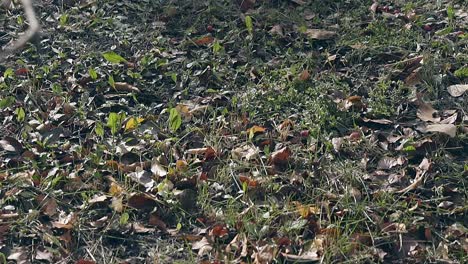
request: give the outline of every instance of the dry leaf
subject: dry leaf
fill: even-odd
[[[192,245],[192,250],[198,250],[198,256],[203,256],[207,253],[211,251],[213,248],[210,244],[210,243],[206,237],[203,237],[202,240],[195,242]]]
[[[128,174],[128,176],[136,182],[142,185],[147,189],[145,190],[151,190],[153,187],[155,183],[155,182],[152,178],[152,173],[149,172],[140,167],[137,167],[135,171]]]
[[[245,12],[252,8],[255,5],[256,1],[257,0],[238,0],[239,3],[240,1],[240,7],[242,12]]]
[[[389,157],[384,157],[378,162],[377,169],[382,170],[388,170],[396,166],[406,164],[404,163],[408,160],[404,157],[401,157],[401,156],[397,158]]]
[[[431,125],[427,125],[425,129],[426,132],[437,132],[449,135],[451,137],[455,137],[456,135],[456,131],[457,129],[455,125],[451,124],[429,124]]]
[[[12,137],[8,137],[8,136],[0,140],[0,148],[8,152],[11,152],[20,153],[23,151],[23,147],[21,143],[19,141]]]
[[[239,147],[237,148],[232,150],[231,153],[233,157],[234,158],[238,160],[245,159],[248,161],[256,157],[258,157],[259,151],[258,147],[250,145],[245,145],[241,147]]]
[[[216,224],[212,229],[209,234],[216,237],[222,237],[228,234],[228,230],[224,224]]]
[[[452,85],[447,88],[448,91],[451,96],[456,97],[462,96],[464,93],[468,91],[468,84],[465,84],[461,85]]]
[[[207,35],[208,36],[204,36],[194,40],[194,43],[197,45],[205,45],[210,44],[214,41],[214,37]]]
[[[115,82],[114,84],[114,88],[116,91],[123,92],[129,92],[140,93],[140,90],[136,87],[127,83],[121,82]]]
[[[247,176],[241,175],[240,177],[239,175],[239,180],[241,183],[245,183],[244,182],[250,187],[254,187],[258,186],[258,181],[252,179]]]
[[[112,200],[111,204],[111,208],[116,212],[120,213],[124,210],[123,201],[122,197],[113,197]]]
[[[138,193],[131,195],[127,202],[128,206],[132,207],[136,209],[152,209],[157,205],[156,201],[153,197],[148,194]]]
[[[417,117],[421,119],[423,121],[436,123],[440,121],[440,117],[434,117],[434,114],[438,112],[438,111],[434,109],[431,105],[420,100],[419,105],[417,112]]]
[[[253,134],[260,133],[264,133],[266,130],[266,128],[260,126],[254,125],[254,126],[248,129],[247,128],[247,132]]]
[[[159,177],[164,177],[167,175],[167,171],[160,163],[157,158],[153,158],[152,162],[151,163],[151,172],[152,172],[154,176]]]
[[[281,25],[275,25],[270,29],[269,33],[272,35],[278,35],[276,36],[284,37],[283,28],[282,29]]]
[[[176,170],[182,172],[184,172],[188,170],[188,165],[187,161],[183,160],[177,160],[176,163]]]
[[[309,38],[319,40],[327,40],[335,38],[337,35],[337,33],[333,31],[324,30],[320,29],[307,29],[305,33]]]
[[[299,78],[302,81],[306,81],[306,80],[310,79],[310,72],[309,74],[308,70],[304,69],[306,70],[304,70],[300,73]]]
[[[286,165],[289,160],[292,153],[290,149],[287,147],[283,147],[283,148],[276,151],[272,153],[269,160],[270,164],[279,165]]]
[[[125,132],[130,131],[134,129],[141,123],[146,119],[140,117],[136,118],[134,117],[132,117],[128,119],[125,125]]]

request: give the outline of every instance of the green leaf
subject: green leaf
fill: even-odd
[[[69,16],[67,15],[69,14],[62,14],[59,18],[59,23],[61,26],[65,26],[67,24]]]
[[[457,69],[454,73],[455,76],[459,78],[467,78],[468,76],[468,67],[464,67]]]
[[[111,134],[114,135],[118,132],[126,116],[125,113],[122,113],[118,114],[114,112],[111,112],[109,115],[107,125],[111,130]]]
[[[126,225],[128,222],[129,218],[129,214],[126,212],[122,213],[122,214],[119,221],[120,225]]]
[[[90,77],[94,80],[98,79],[97,78],[97,73],[93,68],[89,68],[88,72],[89,72]]]
[[[220,41],[215,41],[213,45],[213,53],[219,53],[223,48],[219,42]]]
[[[24,108],[20,107],[16,109],[15,112],[16,116],[18,121],[20,122],[24,121],[25,117],[25,113]]]
[[[5,79],[10,78],[8,77],[12,77],[14,76],[14,72],[12,68],[7,68],[9,69],[6,69],[3,75]]]
[[[0,108],[5,108],[10,106],[15,102],[15,98],[11,96],[7,96],[9,97],[6,97],[1,100],[0,101]]]
[[[63,91],[62,87],[57,83],[53,83],[52,86],[52,91],[56,94],[61,94]]]
[[[169,126],[172,131],[175,132],[179,129],[182,123],[182,119],[180,114],[176,108],[171,108],[169,111]]]
[[[113,77],[113,75],[109,75],[108,80],[108,82],[111,87],[115,89],[115,81]]]
[[[451,5],[447,7],[447,15],[449,20],[453,20],[455,16],[455,12],[453,6],[451,6]]]
[[[108,62],[116,64],[123,62],[126,62],[127,60],[118,54],[113,51],[109,51],[102,54],[103,56]]]
[[[100,136],[101,137],[105,136],[104,135],[104,130],[103,126],[101,122],[96,122],[94,132],[95,130],[96,135]]]
[[[247,29],[250,35],[251,34],[253,33],[253,25],[252,18],[250,16],[246,16],[245,19],[245,24]]]

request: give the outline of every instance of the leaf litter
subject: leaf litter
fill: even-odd
[[[464,216],[466,212],[467,138],[466,67],[463,63],[466,34],[466,12],[458,1],[411,3],[407,1],[375,2],[366,6],[348,1],[247,1],[209,2],[172,3],[86,1],[67,3],[57,9],[53,2],[36,6],[44,21],[40,48],[30,47],[10,57],[0,68],[0,132],[0,179],[2,183],[0,222],[1,253],[8,260],[26,264],[29,260],[51,263],[153,262],[166,263],[188,260],[204,263],[360,262],[461,262],[468,249]],[[15,10],[0,18],[8,32],[1,46],[23,28]]]

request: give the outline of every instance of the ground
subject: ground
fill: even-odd
[[[468,132],[468,17],[466,1],[344,1],[270,0],[142,1],[43,0],[34,2],[42,33],[0,65],[0,206],[0,260],[4,263],[424,263],[466,263],[468,248],[467,220]],[[0,47],[6,47],[29,27],[20,4],[13,1],[9,9],[0,9]]]

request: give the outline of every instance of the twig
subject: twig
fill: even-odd
[[[26,18],[29,23],[29,27],[27,31],[15,42],[11,45],[5,48],[0,54],[0,62],[5,61],[8,56],[12,54],[16,51],[23,48],[40,30],[40,26],[35,14],[31,0],[21,0]]]

